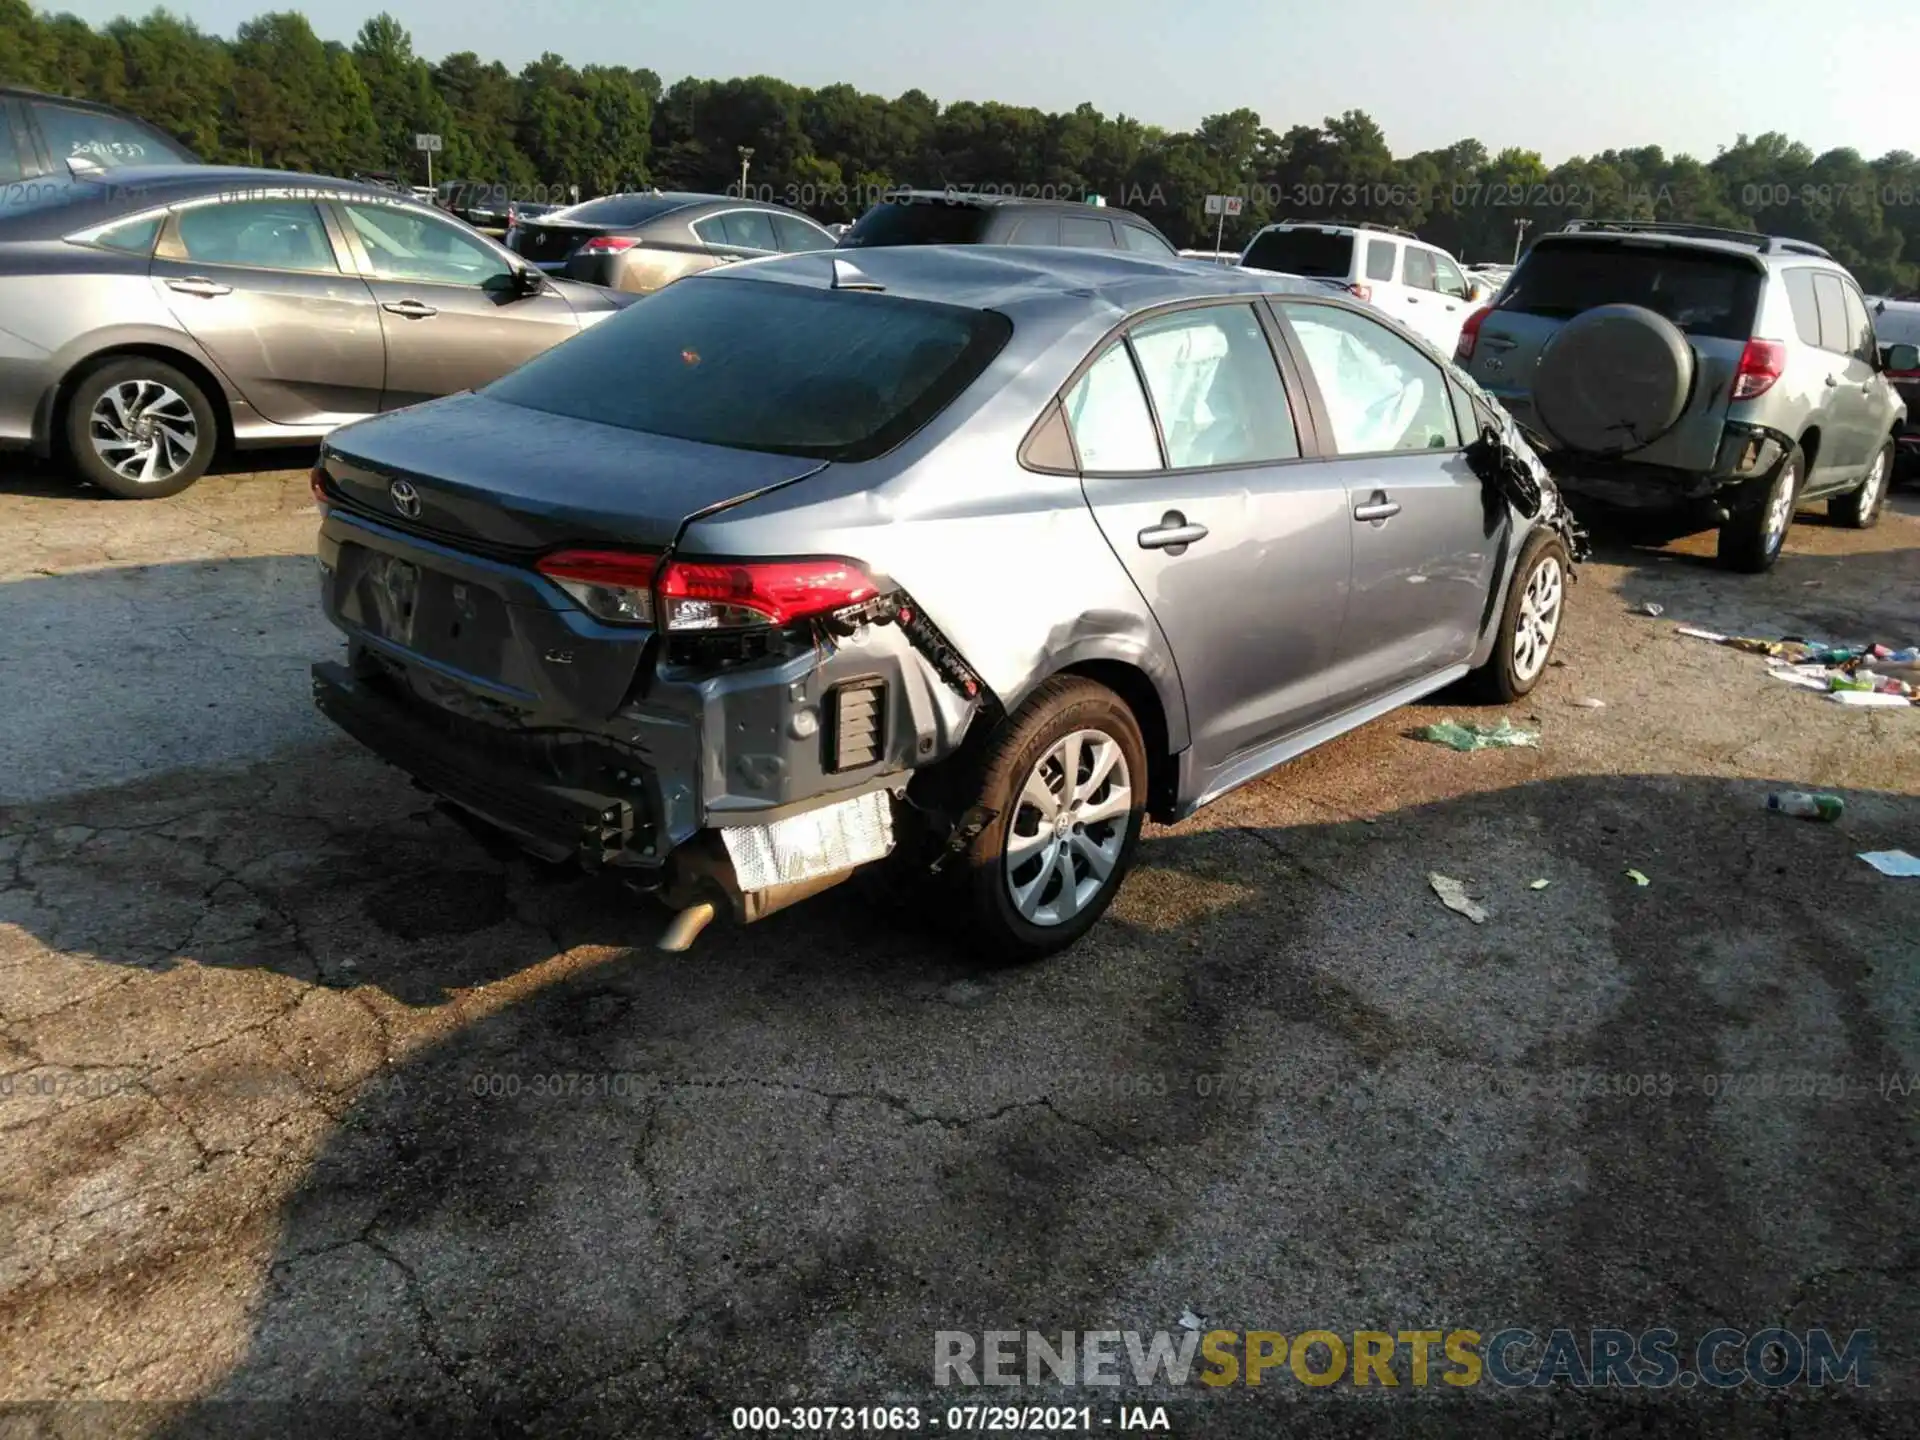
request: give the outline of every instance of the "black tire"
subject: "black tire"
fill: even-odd
[[[1686,336],[1668,319],[1642,306],[1615,304],[1595,307],[1566,322],[1544,347],[1531,381],[1533,408],[1540,424],[1563,448],[1596,457],[1629,454],[1657,441],[1679,421],[1695,382],[1696,359]]]
[[[1858,488],[1843,495],[1833,497],[1828,504],[1828,517],[1837,524],[1860,530],[1872,528],[1878,521],[1891,483],[1896,449],[1894,442],[1890,437],[1877,454],[1867,474]]]
[[[1144,821],[1148,782],[1146,749],[1137,721],[1123,700],[1105,687],[1081,677],[1057,677],[1043,683],[994,736],[981,759],[967,799],[998,812],[953,867],[970,915],[972,933],[989,960],[1006,964],[1032,960],[1067,948],[1087,933],[1109,906],[1131,863]],[[1040,810],[1021,804],[1021,793],[1042,762],[1057,763],[1051,752],[1066,739],[1080,731],[1097,731],[1117,746],[1129,793],[1122,816],[1069,830],[1015,866],[1011,874],[1037,886],[1038,915],[1059,917],[1064,880],[1056,867],[1062,839],[1077,881],[1083,886],[1094,876],[1075,837],[1084,834],[1089,844],[1115,852],[1104,884],[1079,902],[1070,915],[1046,924],[1019,913],[1006,857],[1010,840],[1045,832]],[[1086,801],[1115,800],[1113,775],[1087,795]],[[1089,771],[1089,756],[1081,760],[1081,772]]]
[[[1798,444],[1771,474],[1748,482],[1734,498],[1729,519],[1720,526],[1717,555],[1721,567],[1740,573],[1759,574],[1773,568],[1792,524],[1799,495],[1805,484],[1805,456]],[[1773,522],[1778,505],[1785,503],[1784,521],[1775,533]]]
[[[1469,674],[1466,683],[1469,693],[1486,703],[1505,704],[1530,693],[1545,673],[1563,626],[1566,588],[1571,572],[1571,558],[1557,532],[1538,528],[1525,543],[1516,562],[1492,650],[1486,662]],[[1545,584],[1550,574],[1552,583],[1551,616],[1539,617],[1533,613],[1533,586]],[[1540,641],[1544,623],[1544,644]],[[1528,618],[1523,630],[1523,614]]]
[[[120,499],[155,499],[175,495],[193,485],[205,472],[219,444],[218,418],[199,383],[167,363],[141,356],[127,356],[110,360],[80,377],[66,401],[64,432],[69,466],[76,477]],[[143,442],[152,448],[156,478],[147,482],[115,468],[95,445],[97,439],[124,451],[128,469],[140,463]],[[96,416],[113,412],[110,392],[135,399],[132,429]]]

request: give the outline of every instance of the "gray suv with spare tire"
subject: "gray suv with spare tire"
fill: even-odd
[[[1456,361],[1513,414],[1570,495],[1625,508],[1690,508],[1719,528],[1719,559],[1730,568],[1755,573],[1772,567],[1798,507],[1826,499],[1830,518],[1857,529],[1875,524],[1887,490],[1906,405],[1887,374],[1920,368],[1914,345],[1879,345],[1869,308],[1852,276],[1823,249],[1807,242],[1740,231],[1655,223],[1577,221],[1535,243],[1493,305],[1471,316],[1459,339]]]

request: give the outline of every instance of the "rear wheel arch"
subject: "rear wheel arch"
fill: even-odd
[[[1099,684],[1119,695],[1133,713],[1146,748],[1148,763],[1148,812],[1154,819],[1170,820],[1176,805],[1178,765],[1171,748],[1168,718],[1158,688],[1142,669],[1121,660],[1093,659],[1066,666],[1056,675],[1081,677]]]
[[[218,449],[227,451],[233,444],[233,426],[228,391],[224,381],[203,362],[183,350],[156,343],[135,343],[115,346],[90,354],[70,366],[56,387],[46,415],[46,444],[49,450],[62,444],[68,405],[76,388],[87,376],[106,365],[125,359],[145,357],[179,370],[199,386],[213,410],[219,430]]]
[[[1822,438],[1819,425],[1815,424],[1808,427],[1799,438],[1799,445],[1802,452],[1805,471],[1810,472],[1817,464],[1819,450]],[[1803,484],[1806,478],[1803,474]]]

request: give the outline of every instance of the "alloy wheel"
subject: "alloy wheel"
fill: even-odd
[[[1533,680],[1545,666],[1560,625],[1564,592],[1564,572],[1558,558],[1550,554],[1541,558],[1527,579],[1513,636],[1513,670],[1515,678],[1524,684]]]
[[[154,380],[129,380],[113,384],[100,395],[89,416],[89,438],[100,460],[124,479],[141,485],[167,482],[190,464],[198,445],[198,424],[188,401],[169,386]]]
[[[1031,925],[1048,927],[1065,924],[1098,899],[1113,877],[1127,837],[1133,801],[1128,763],[1118,740],[1098,729],[1080,729],[1061,738],[1048,748],[1030,772],[1016,800],[1004,847],[1005,881],[1016,912]]]

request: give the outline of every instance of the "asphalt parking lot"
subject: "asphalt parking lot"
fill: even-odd
[[[311,712],[305,667],[337,649],[313,602],[311,501],[302,469],[213,477],[174,501],[115,504],[22,469],[0,471],[0,1313],[0,1394],[45,1433],[210,1434],[225,1420],[285,1433],[377,1433],[376,1419],[429,1416],[421,1433],[724,1434],[734,1405],[929,1403],[935,1331],[1173,1329],[1184,1311],[1231,1330],[1785,1326],[1873,1330],[1881,1384],[1864,1395],[1611,1400],[1576,1393],[1315,1395],[1314,1420],[1359,1435],[1384,1417],[1537,1433],[1664,1405],[1731,1433],[1912,1434],[1920,1327],[1914,1234],[1920,1062],[1920,882],[1879,876],[1855,852],[1920,846],[1920,712],[1853,711],[1769,680],[1758,660],[1676,635],[1675,624],[1911,644],[1920,625],[1920,492],[1906,488],[1877,530],[1856,535],[1804,517],[1773,574],[1739,578],[1712,568],[1710,536],[1649,548],[1613,542],[1579,575],[1557,667],[1511,718],[1543,732],[1540,749],[1458,754],[1404,737],[1412,725],[1469,713],[1446,703],[1386,717],[1147,841],[1112,915],[1073,953],[1024,970],[988,967],[877,887],[846,888],[677,956],[651,950],[663,914],[615,886],[496,857]],[[1309,1391],[1161,1394],[1181,1435],[1271,1435]],[[1764,794],[1786,785],[1843,792],[1848,814],[1830,827],[1765,814]],[[1491,913],[1479,927],[1436,901],[1428,872],[1460,878]]]

